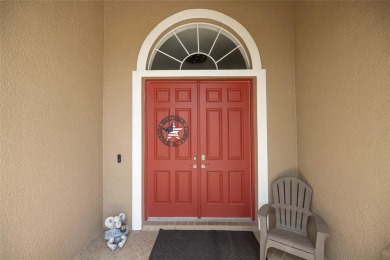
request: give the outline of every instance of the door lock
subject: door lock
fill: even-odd
[[[204,154],[201,155],[201,159],[203,162],[206,158],[206,155]]]

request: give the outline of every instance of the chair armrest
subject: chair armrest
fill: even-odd
[[[327,225],[323,219],[318,215],[314,214],[315,223],[317,232],[317,234],[315,246],[315,259],[324,259],[325,249],[325,241],[328,236],[329,238],[329,230]]]
[[[329,229],[326,223],[321,216],[317,215],[318,214],[314,214],[313,213],[315,222],[317,234],[317,237],[319,233],[320,234],[326,235],[326,237],[329,237]]]
[[[258,211],[258,216],[261,217],[266,217],[268,216],[271,205],[272,204],[266,204],[262,206]]]
[[[271,209],[271,204],[264,204],[258,211],[258,215],[260,227],[260,230],[267,231],[267,218],[269,213],[270,207]]]
[[[267,220],[271,206],[271,204],[264,204],[258,211],[258,216],[260,228],[260,236],[259,240],[260,246],[260,259],[262,260],[266,259],[266,243],[268,235]]]

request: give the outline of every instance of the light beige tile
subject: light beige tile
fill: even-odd
[[[89,252],[91,252],[91,257],[95,257],[103,255],[103,254],[111,252],[111,248],[110,250],[107,246],[103,247],[99,247]]]
[[[87,247],[90,252],[98,248],[98,245],[96,243],[92,242],[87,246]]]
[[[228,226],[228,230],[233,231],[241,231],[241,226]]]
[[[127,260],[135,260],[139,259],[138,255],[132,252],[132,253],[127,254],[126,257]]]
[[[150,255],[151,252],[153,247],[151,246],[147,248],[146,248],[143,250],[137,253],[138,256],[141,257],[145,256],[146,255]]]
[[[136,244],[134,244],[130,246],[131,250],[135,253],[137,253],[143,250],[142,249],[142,248]]]
[[[168,225],[170,226],[166,226],[165,229],[168,230],[175,230],[175,226]]]
[[[228,230],[228,226],[226,225],[220,225],[219,228],[219,230]]]
[[[113,260],[117,258],[114,254],[110,253],[109,253],[102,255],[103,259],[106,260]]]
[[[131,248],[129,247],[125,248],[118,248],[113,252],[116,257],[118,257],[128,254],[126,253],[131,253],[133,252]]]
[[[207,225],[200,225],[198,226],[197,226],[199,230],[212,230],[210,229],[212,228]]]
[[[96,256],[92,256],[89,258],[87,259],[92,260],[105,260],[104,256],[103,255],[100,255]]]
[[[227,222],[226,224],[229,226],[240,226],[240,223],[239,225],[240,222]]]
[[[84,251],[82,252],[77,256],[73,259],[75,260],[87,260],[90,256],[90,252],[88,251]]]
[[[143,247],[146,243],[147,243],[144,238],[140,237],[141,238],[136,239],[136,241],[135,241],[137,245],[141,247],[142,249]]]
[[[186,225],[182,225],[181,228],[183,230],[190,230],[194,227],[192,226]]]
[[[148,260],[150,255],[151,254],[146,254],[146,255],[138,259],[141,260]]]

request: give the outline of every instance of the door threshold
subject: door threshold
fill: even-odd
[[[142,226],[142,231],[158,231],[159,229],[170,230],[218,230],[241,231],[259,231],[257,222],[253,221],[249,218],[149,218],[148,221],[144,222]]]
[[[206,217],[202,218],[192,217],[149,217],[146,222],[165,222],[184,221],[204,222],[253,222],[251,218],[250,217],[246,218],[222,218]]]

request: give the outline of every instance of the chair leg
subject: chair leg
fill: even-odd
[[[265,249],[263,249],[260,245],[260,260],[264,260],[268,259],[266,258],[266,254]]]
[[[266,257],[267,250],[266,245],[266,239],[264,239],[266,238],[262,239],[262,236],[260,236],[260,260],[264,260],[268,259]]]
[[[325,250],[325,241],[327,237],[327,236],[321,233],[317,233],[316,244],[314,255],[315,255],[315,260],[324,260]]]
[[[266,258],[267,246],[266,248],[268,232],[267,227],[267,218],[265,217],[259,217],[259,223],[261,224],[260,233],[260,237],[259,241],[260,247],[260,260],[266,260]]]

